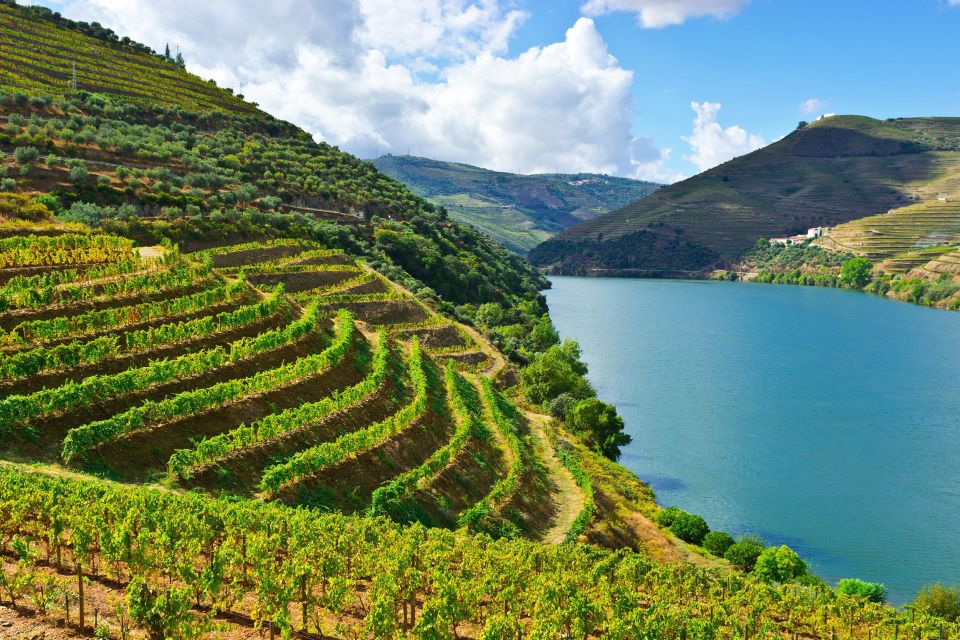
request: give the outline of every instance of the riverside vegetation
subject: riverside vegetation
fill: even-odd
[[[16,630],[70,629],[103,637],[188,638],[210,636],[489,638],[786,637],[912,637],[958,633],[942,590],[930,587],[912,614],[884,605],[880,587],[854,581],[833,589],[813,577],[793,551],[711,531],[701,517],[656,506],[651,490],[614,462],[627,440],[615,409],[597,399],[575,343],[559,341],[539,292],[546,282],[525,262],[362,162],[186,72],[182,66],[104,30],[5,2],[0,5],[0,46],[5,64],[0,102],[3,191],[0,195],[0,450],[0,611]],[[78,92],[70,89],[63,67],[78,57]]]

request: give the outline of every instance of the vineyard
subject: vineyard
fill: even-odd
[[[0,442],[8,458],[34,461],[121,482],[160,484],[176,495],[193,489],[253,507],[255,503],[300,506],[486,534],[499,538],[541,539],[547,526],[560,527],[568,540],[586,539],[593,521],[593,486],[567,452],[559,454],[578,479],[582,505],[575,520],[563,521],[557,480],[538,458],[542,446],[552,446],[546,432],[534,429],[493,381],[512,378],[511,366],[482,335],[443,316],[361,261],[308,240],[277,240],[218,245],[186,254],[169,245],[145,250],[120,237],[99,234],[37,234],[0,240],[0,390]],[[60,567],[79,566],[91,581],[88,591],[118,592],[117,580],[153,589],[154,569],[141,573],[131,564],[101,584],[96,579],[107,576],[106,531],[90,538],[92,556],[68,543],[50,553],[60,554],[60,563],[40,562],[8,595],[53,584]],[[370,625],[354,609],[362,581],[354,579],[332,611],[313,610],[328,587],[320,582],[299,588],[319,591],[301,604],[300,634],[329,633],[325,621],[338,615],[358,629]],[[203,608],[227,609],[195,594],[199,586],[178,571],[191,595],[185,602],[183,624],[221,624]],[[287,634],[295,626],[274,608],[269,613],[258,604],[255,611],[234,611],[257,626]],[[78,588],[57,587],[58,599],[44,606],[66,617],[70,599],[84,600]],[[397,630],[415,630],[418,604],[411,604],[407,622],[378,621]],[[104,609],[96,614],[111,628],[128,624]],[[91,486],[143,496],[138,490],[96,481]],[[360,526],[392,527],[379,520],[360,520]],[[253,549],[269,543],[273,535],[246,543]],[[470,615],[454,626],[476,627]],[[19,528],[5,539],[27,540]],[[347,574],[332,577],[343,590]],[[29,570],[22,557],[14,573]],[[276,514],[296,514],[277,505]]]

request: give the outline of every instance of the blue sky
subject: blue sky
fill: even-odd
[[[159,49],[166,41],[182,46],[191,71],[233,87],[271,111],[362,157],[406,152],[518,172],[590,170],[667,181],[683,177],[782,137],[800,121],[828,113],[854,113],[880,117],[919,115],[960,115],[960,0],[417,0],[275,0],[269,10],[254,0],[169,1],[162,6],[148,0],[47,0],[43,3],[79,19],[94,19]]]

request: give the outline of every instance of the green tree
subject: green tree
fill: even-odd
[[[734,565],[744,571],[752,571],[755,565],[764,548],[762,540],[755,536],[744,536],[739,539],[725,551],[724,557]]]
[[[75,184],[80,184],[86,181],[90,175],[84,166],[75,166],[70,169],[69,176],[70,181]]]
[[[858,579],[851,578],[840,580],[836,589],[837,593],[853,597],[865,599],[872,602],[881,603],[886,600],[887,592],[885,584],[868,582]]]
[[[578,344],[571,340],[566,340],[560,345],[554,345],[544,352],[537,355],[531,363],[521,371],[521,377],[527,398],[540,406],[564,392],[569,393],[580,399],[588,398],[595,395],[593,388],[584,376],[587,372],[587,367],[580,359],[581,351]]]
[[[857,257],[846,260],[841,267],[840,278],[841,282],[853,288],[862,289],[871,281],[871,276],[873,265],[866,257]]]
[[[734,544],[734,539],[730,534],[724,531],[710,531],[704,538],[702,545],[710,553],[718,557],[724,557],[725,552]]]
[[[588,398],[578,402],[568,411],[566,421],[568,428],[582,437],[593,450],[612,460],[617,460],[621,453],[621,447],[630,443],[633,439],[624,432],[624,423],[617,413],[616,408],[595,398]]]
[[[21,165],[29,165],[35,162],[39,156],[38,150],[35,147],[30,146],[26,147],[17,147],[14,151],[14,160]]]
[[[709,528],[706,522],[701,516],[685,512],[681,512],[674,517],[669,528],[670,532],[682,540],[689,543],[698,545],[702,543],[705,537],[709,532]]]
[[[913,603],[915,608],[943,618],[951,622],[960,620],[960,589],[956,586],[946,586],[939,582],[921,588]]]
[[[793,581],[807,575],[808,569],[806,562],[800,558],[798,554],[784,544],[778,547],[768,547],[758,556],[753,572],[763,581],[769,583],[785,583]]]

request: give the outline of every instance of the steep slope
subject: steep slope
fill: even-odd
[[[524,253],[542,241],[567,228],[648,195],[658,188],[658,184],[595,174],[546,174],[524,175],[493,171],[460,163],[446,162],[411,156],[385,155],[372,162],[379,170],[405,184],[415,193],[447,209],[453,219],[477,227],[515,252]]]
[[[20,89],[46,91],[53,86],[65,90],[75,82],[77,90],[118,94],[136,101],[195,109],[214,108],[229,112],[253,114],[258,113],[256,107],[230,91],[218,88],[212,81],[205,81],[189,73],[143,46],[126,39],[120,39],[112,32],[99,26],[71,22],[43,7],[19,7],[11,0],[0,0],[0,43],[4,54],[0,61],[0,76],[4,85]],[[87,34],[99,35],[95,39]]]
[[[665,188],[644,199],[563,232],[530,251],[530,260],[557,273],[649,275],[695,274],[732,262],[760,238],[800,233],[810,227],[832,226],[954,193],[960,189],[960,118],[918,118],[881,121],[860,116],[838,116],[819,120],[762,149]]]

